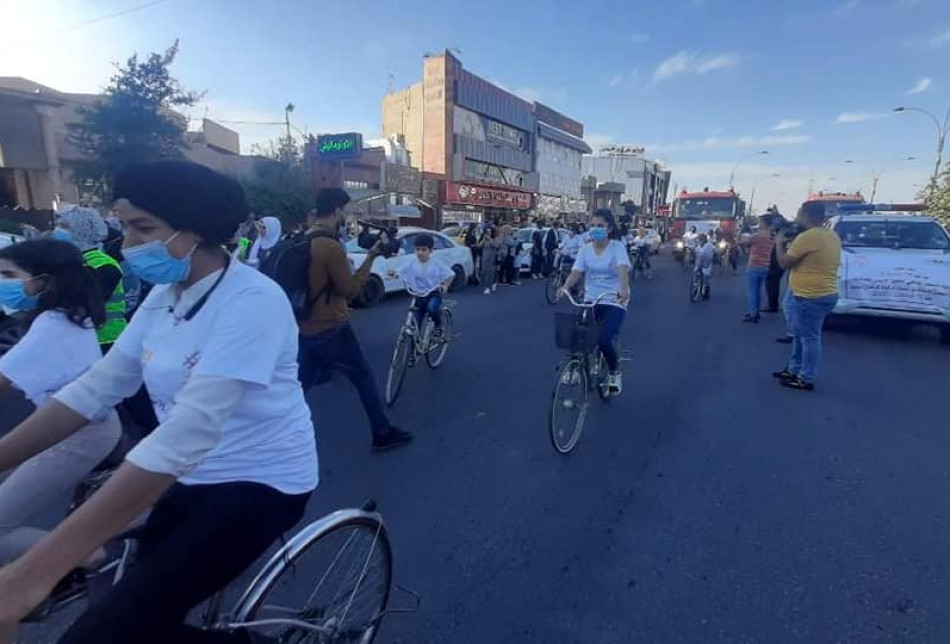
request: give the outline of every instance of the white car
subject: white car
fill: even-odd
[[[434,256],[441,260],[455,272],[456,278],[452,288],[457,289],[466,285],[474,270],[471,252],[468,248],[457,243],[442,233],[414,227],[399,228],[398,237],[400,244],[399,254],[388,258],[379,257],[374,261],[370,278],[357,302],[361,306],[369,307],[379,303],[389,293],[404,291],[405,287],[398,275],[399,268],[414,257],[416,236],[424,233],[432,236],[434,240]],[[359,246],[356,239],[350,239],[345,245],[349,261],[354,268],[360,267],[365,259],[367,251]]]
[[[838,233],[842,241],[842,260],[839,272],[839,298],[833,314],[880,317],[935,324],[939,327],[942,342],[950,344],[950,234],[931,217],[889,212],[885,214],[866,213],[834,216],[827,225]]]

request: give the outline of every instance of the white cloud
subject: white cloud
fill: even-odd
[[[645,44],[649,42],[651,38],[649,34],[642,32],[638,32],[630,35],[629,39],[632,43],[637,44]]]
[[[716,135],[711,135],[701,140],[693,139],[670,144],[659,143],[649,144],[645,146],[648,152],[665,153],[698,150],[739,149],[771,147],[785,147],[802,145],[812,141],[812,136],[803,134],[792,135],[770,135],[762,136],[746,135],[735,137],[723,137]]]
[[[608,82],[609,87],[616,87],[626,83],[635,83],[639,77],[640,72],[639,68],[634,68],[628,72],[620,72],[611,77]]]
[[[799,128],[804,125],[804,120],[788,119],[783,119],[769,130],[774,131],[781,131]]]
[[[924,77],[919,79],[915,85],[909,90],[906,93],[910,95],[922,93],[928,90],[932,83],[932,78],[928,77]]]
[[[660,62],[654,71],[652,82],[655,83],[672,78],[679,75],[691,73],[698,74],[704,74],[714,71],[726,69],[737,66],[741,61],[737,54],[728,52],[718,53],[707,53],[681,51]]]
[[[619,85],[623,80],[626,74],[623,73],[617,73],[609,80],[608,85],[611,87],[615,87]]]
[[[835,121],[836,124],[850,124],[859,123],[887,118],[889,114],[883,113],[853,112],[841,112],[837,117]]]
[[[929,39],[927,41],[928,46],[935,49],[944,47],[950,43],[950,28],[944,31],[935,35]]]

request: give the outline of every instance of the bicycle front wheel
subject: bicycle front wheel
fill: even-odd
[[[414,350],[414,343],[411,335],[402,330],[397,340],[387,377],[385,392],[385,401],[387,405],[393,405],[400,392],[404,381],[410,358]]]
[[[340,511],[307,526],[275,554],[242,596],[234,613],[234,627],[243,626],[281,642],[356,642],[367,644],[373,641],[388,603],[392,582],[392,552],[387,533],[378,514],[360,511]]]
[[[429,338],[428,349],[426,353],[426,362],[430,368],[435,369],[439,367],[443,361],[447,351],[453,330],[453,322],[451,310],[443,310],[442,315],[442,339],[438,342],[433,342],[432,337],[434,329],[429,333]]]
[[[549,425],[552,444],[558,453],[567,454],[573,450],[579,439],[583,429],[589,407],[590,390],[587,369],[582,359],[572,357],[560,370],[552,398],[552,403],[549,412]]]

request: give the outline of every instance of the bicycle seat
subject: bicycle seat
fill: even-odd
[[[92,471],[92,473],[99,473],[111,470],[116,468],[123,462],[126,455],[134,446],[132,440],[127,434],[123,433],[115,447]]]

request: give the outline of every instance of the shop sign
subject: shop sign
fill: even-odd
[[[317,135],[316,146],[317,156],[322,159],[333,160],[338,160],[356,158],[360,156],[362,152],[362,134],[355,132],[331,134]]]
[[[446,185],[446,201],[450,203],[457,203],[524,210],[531,208],[531,193],[509,190],[449,182]]]
[[[421,211],[417,206],[405,204],[387,204],[387,212],[391,217],[410,218],[421,218]]]
[[[443,209],[442,214],[443,223],[454,223],[458,224],[481,223],[483,214],[479,211],[475,211],[448,209]]]

